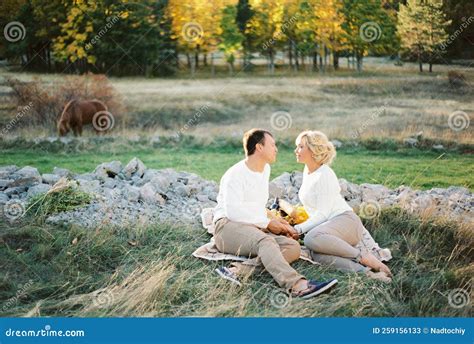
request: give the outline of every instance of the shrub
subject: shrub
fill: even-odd
[[[451,86],[458,87],[466,86],[467,84],[467,80],[464,74],[461,73],[457,71],[451,70],[452,71],[448,71],[448,79]]]
[[[55,128],[58,119],[62,112],[64,107],[70,100],[75,99],[83,100],[90,99],[97,99],[103,101],[108,107],[110,112],[116,117],[123,111],[123,107],[120,95],[118,94],[105,75],[100,75],[89,74],[80,76],[65,76],[63,83],[49,83],[35,76],[32,81],[26,82],[13,78],[6,78],[6,84],[13,89],[12,95],[13,99],[17,106],[27,109],[24,123],[32,123],[36,125],[42,125]]]

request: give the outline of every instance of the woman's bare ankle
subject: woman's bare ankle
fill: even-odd
[[[392,275],[390,269],[376,257],[372,254],[370,253],[366,253],[368,254],[363,255],[360,260],[360,263],[369,267],[377,271],[382,271],[386,273],[389,277]]]

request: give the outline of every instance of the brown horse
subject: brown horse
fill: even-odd
[[[82,101],[78,100],[72,100],[67,103],[58,121],[57,126],[58,132],[60,136],[64,136],[72,129],[75,136],[82,135],[82,131],[83,125],[92,124],[95,131],[99,133],[112,129],[115,120],[108,110],[107,106],[101,101],[95,99],[93,100],[86,100]]]

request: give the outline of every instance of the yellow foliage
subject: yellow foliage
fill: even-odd
[[[219,42],[220,25],[223,9],[229,5],[236,5],[239,0],[216,0],[212,1],[192,0],[188,0],[184,2],[181,0],[170,0],[167,7],[167,17],[172,21],[172,37],[178,41],[179,48],[183,51],[191,51],[195,49],[199,46],[200,52],[208,52],[215,51]]]

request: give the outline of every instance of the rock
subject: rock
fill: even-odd
[[[352,183],[349,182],[342,178],[338,180],[341,188],[341,194],[346,200],[351,199],[357,199],[361,200],[362,196],[362,192],[360,186],[356,184]]]
[[[432,209],[435,205],[435,203],[433,197],[429,195],[425,194],[418,196],[411,200],[408,206],[407,207],[408,210],[412,212],[422,212],[429,209],[430,210],[434,210]]]
[[[432,148],[436,150],[444,150],[444,146],[440,144],[436,145],[433,145]]]
[[[291,175],[290,179],[291,181],[291,185],[295,187],[299,190],[302,184],[303,175],[302,172],[298,172],[294,171]]]
[[[182,197],[189,197],[190,193],[190,188],[185,185],[181,183],[178,182],[173,184],[173,189],[176,194]]]
[[[0,205],[6,204],[9,200],[9,196],[3,192],[0,192]]]
[[[372,200],[377,200],[381,198],[385,198],[388,194],[390,190],[386,187],[382,185],[378,184],[367,184],[365,183],[360,185],[360,188],[362,196],[362,201],[365,202]]]
[[[59,141],[62,143],[66,145],[74,141],[74,138],[70,137],[61,137],[60,136]]]
[[[161,141],[159,136],[154,136],[150,139],[150,143],[153,145],[159,145]]]
[[[25,192],[26,191],[26,187],[24,186],[18,186],[16,187],[11,187],[4,190],[4,194],[5,194],[10,197],[11,197],[14,195],[19,195]]]
[[[162,175],[160,174],[162,173],[155,169],[147,169],[144,174],[142,178],[142,181],[145,183],[149,182],[152,178],[158,175]]]
[[[11,179],[0,179],[0,190],[6,189],[8,187],[15,181]]]
[[[32,178],[40,182],[42,181],[40,173],[39,173],[37,168],[32,167],[28,166],[26,166],[18,170],[14,173],[13,172],[13,177],[14,179],[21,178]]]
[[[1,168],[7,176],[0,179],[0,205],[12,200],[22,202],[27,201],[27,197],[48,191],[53,183],[63,174],[70,177],[77,182],[80,190],[94,195],[92,202],[86,206],[47,217],[47,223],[57,223],[72,224],[88,228],[97,228],[101,226],[129,226],[144,225],[159,222],[181,222],[200,229],[200,211],[206,207],[214,207],[219,188],[217,183],[205,180],[193,173],[179,172],[172,169],[146,169],[138,160],[133,159],[123,169],[119,169],[120,162],[105,163],[98,166],[96,172],[73,175],[67,170],[54,169],[57,173],[41,175],[42,184],[32,167],[22,169],[20,175],[17,167]],[[391,206],[397,206],[421,214],[449,217],[456,221],[472,221],[474,209],[474,198],[470,190],[463,187],[435,188],[426,191],[414,190],[404,186],[391,190],[380,184],[364,184],[358,185],[341,178],[339,182],[342,195],[353,209],[358,213],[362,203],[372,200],[378,203],[382,209]],[[302,172],[283,173],[269,184],[270,197],[268,206],[277,195],[293,204],[299,203],[298,193],[302,180]],[[12,183],[19,184],[12,187]]]
[[[68,169],[55,167],[53,169],[53,174],[57,175],[61,177],[65,177],[68,178],[72,177],[72,173]]]
[[[120,173],[122,169],[122,165],[120,161],[113,161],[111,162],[103,163],[97,166],[95,170],[94,169],[94,174],[103,179],[110,177],[114,177]]]
[[[163,175],[155,175],[150,181],[149,183],[151,183],[156,191],[157,192],[164,194],[166,193],[170,185],[170,183],[168,179]]]
[[[100,181],[98,180],[79,180],[78,182],[80,190],[87,193],[98,193],[100,190]]]
[[[338,140],[333,140],[331,141],[334,146],[336,149],[342,147],[342,142]]]
[[[8,179],[9,175],[17,171],[18,169],[19,168],[15,165],[9,165],[1,167],[0,168],[0,178],[3,179]]]
[[[287,172],[284,172],[283,174],[277,177],[272,180],[272,183],[274,183],[281,187],[285,188],[290,185],[291,185],[291,174]]]
[[[91,181],[96,180],[96,175],[92,173],[85,173],[83,174],[77,175],[75,179],[78,180],[82,180]]]
[[[42,194],[47,192],[51,189],[51,185],[45,184],[37,184],[37,185],[30,187],[28,190],[27,196],[30,197],[37,196],[35,195]]]
[[[269,197],[272,198],[277,198],[275,197],[282,198],[285,194],[285,190],[283,186],[279,185],[273,181],[269,183]]]
[[[124,194],[129,202],[138,202],[138,201],[140,198],[140,188],[130,185],[126,185],[123,191],[124,191]]]
[[[405,144],[409,146],[414,147],[418,144],[418,140],[415,138],[406,138],[403,140],[404,144]]]
[[[43,174],[42,177],[42,182],[48,184],[53,185],[61,178],[59,175],[53,174]]]
[[[203,194],[198,194],[196,197],[197,200],[201,202],[205,202],[209,201],[209,199],[207,195]]]
[[[105,178],[103,185],[105,188],[109,188],[111,189],[116,187],[117,185],[117,181],[116,179],[107,177],[108,178]]]
[[[161,205],[165,204],[165,201],[163,197],[155,190],[154,185],[150,182],[144,185],[139,189],[140,195],[140,199],[146,203],[155,204],[157,203]]]
[[[146,168],[146,167],[141,160],[135,157],[124,167],[123,172],[125,177],[127,178],[131,178],[133,174],[134,175],[140,178],[144,175]]]
[[[412,198],[414,197],[414,193],[411,189],[411,188],[404,186],[402,186],[398,188],[397,191],[399,191],[398,195],[396,196],[396,200],[397,202],[402,204],[411,202]]]

